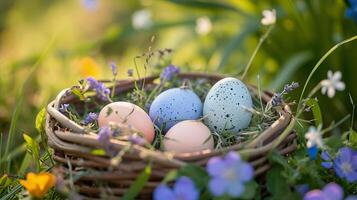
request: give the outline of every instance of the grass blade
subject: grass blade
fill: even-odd
[[[141,190],[149,179],[149,178],[151,174],[151,167],[149,163],[139,175],[135,181],[130,187],[128,190],[124,195],[122,199],[125,200],[131,200],[135,199],[135,197],[139,194]]]

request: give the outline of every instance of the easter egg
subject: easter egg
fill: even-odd
[[[108,126],[111,122],[128,125],[139,131],[144,135],[146,140],[151,143],[153,140],[155,133],[154,126],[150,118],[146,112],[138,106],[134,104],[127,102],[114,102],[105,106],[100,112],[98,118],[98,123],[99,127]]]
[[[191,120],[187,120],[178,123],[171,128],[166,134],[164,138],[163,143],[164,150],[176,153],[188,153],[200,151],[208,149],[211,150],[214,148],[214,141],[210,131],[208,127],[199,121]]]
[[[252,117],[252,113],[246,110],[252,108],[252,98],[246,85],[238,79],[229,77],[230,78],[225,78],[219,81],[211,88],[206,97],[203,108],[204,122],[211,130],[219,133],[226,132],[232,132],[237,133],[249,126]]]
[[[200,118],[202,114],[202,103],[200,99],[192,90],[185,88],[173,88],[165,91],[158,95],[151,104],[149,114],[153,122],[161,129],[165,132],[173,126],[179,122],[185,120],[194,120]]]

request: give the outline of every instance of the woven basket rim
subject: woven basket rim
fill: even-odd
[[[278,138],[282,138],[279,142],[291,142],[295,137],[291,132],[295,122],[288,104],[283,104],[283,106],[275,108],[280,117],[268,128],[262,132],[254,139],[248,143],[240,143],[229,147],[216,150],[204,150],[199,152],[175,154],[158,150],[152,150],[136,145],[132,146],[133,151],[143,158],[153,158],[158,162],[166,165],[179,167],[184,165],[188,162],[200,160],[206,160],[213,156],[219,155],[232,150],[238,151],[242,155],[246,155],[250,157],[265,154],[278,146],[277,139],[264,143],[268,139],[279,132]],[[60,105],[64,102],[69,102],[74,99],[73,95],[68,95],[68,88],[61,91],[57,96],[47,107],[46,124],[45,128],[49,139],[49,143],[52,148],[84,156],[90,156],[92,148],[101,148],[102,146],[97,140],[95,133],[88,132],[85,128],[74,122],[69,119],[59,111]],[[202,73],[179,73],[179,78],[183,79],[187,78],[190,79],[205,78],[214,82],[229,76],[223,75],[217,75]],[[137,80],[122,80],[117,82],[116,91],[127,90],[133,85],[134,81],[141,82],[152,83],[158,76],[150,76]],[[131,144],[129,141],[120,141],[116,139],[111,139],[111,143],[115,149],[119,150]],[[271,93],[264,91],[261,95],[263,101],[268,102],[271,97]],[[58,123],[72,131],[67,131],[55,130],[54,124]],[[256,94],[259,90],[254,86],[247,84],[248,88]],[[285,131],[288,127],[289,131]]]

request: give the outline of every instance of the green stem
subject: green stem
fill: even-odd
[[[301,109],[302,104],[302,100],[308,84],[310,81],[313,75],[319,67],[323,62],[324,61],[325,61],[328,56],[338,48],[343,45],[353,41],[357,39],[357,35],[354,36],[349,38],[337,44],[331,48],[328,52],[324,54],[316,64],[311,72],[308,77],[303,88],[303,90],[300,96],[299,102],[298,105],[296,112],[299,114],[301,114],[302,113],[298,111]],[[297,118],[300,115],[296,115]]]
[[[274,26],[275,25],[271,25],[265,33],[259,40],[259,42],[255,49],[254,49],[253,53],[248,62],[245,68],[243,75],[241,76],[241,80],[244,80],[245,77],[255,57],[258,51],[268,36],[272,30]]]

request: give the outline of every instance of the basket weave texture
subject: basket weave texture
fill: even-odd
[[[69,103],[76,106],[81,104],[77,97],[70,93],[70,89],[65,89],[47,106],[46,127],[49,145],[56,151],[53,156],[54,160],[58,162],[58,167],[65,173],[70,173],[75,176],[85,169],[91,171],[90,173],[78,175],[79,179],[75,181],[75,185],[80,194],[90,199],[95,199],[104,190],[108,194],[114,197],[121,197],[135,180],[140,172],[142,172],[149,162],[151,163],[151,176],[141,192],[139,199],[150,199],[153,191],[157,185],[161,182],[167,173],[171,170],[179,168],[187,164],[195,164],[204,167],[210,158],[218,155],[222,155],[231,150],[236,151],[254,167],[255,171],[255,177],[261,175],[270,168],[267,157],[268,153],[275,149],[282,155],[286,155],[292,152],[296,149],[296,135],[293,129],[295,121],[287,104],[283,104],[283,106],[274,108],[279,116],[275,122],[251,141],[236,144],[227,148],[212,151],[208,150],[193,153],[173,154],[156,150],[151,150],[138,145],[132,145],[131,142],[112,139],[111,144],[113,148],[118,151],[131,147],[123,156],[120,164],[116,166],[111,166],[110,157],[94,155],[91,152],[95,149],[103,148],[102,144],[98,142],[96,134],[90,132],[78,124],[72,121],[59,111],[60,104]],[[177,76],[181,79],[189,79],[193,80],[203,78],[214,83],[226,77],[222,75],[200,74],[194,73],[182,73]],[[122,80],[117,83],[115,90],[116,94],[127,92],[134,88],[134,80]],[[149,87],[154,85],[153,81],[158,77],[148,77],[135,81],[139,84],[145,80],[145,86]],[[264,103],[267,103],[271,98],[272,94],[268,92],[260,94]],[[255,86],[248,85],[249,90],[253,93],[259,94]],[[98,182],[106,183],[106,187],[101,187],[96,184]]]

